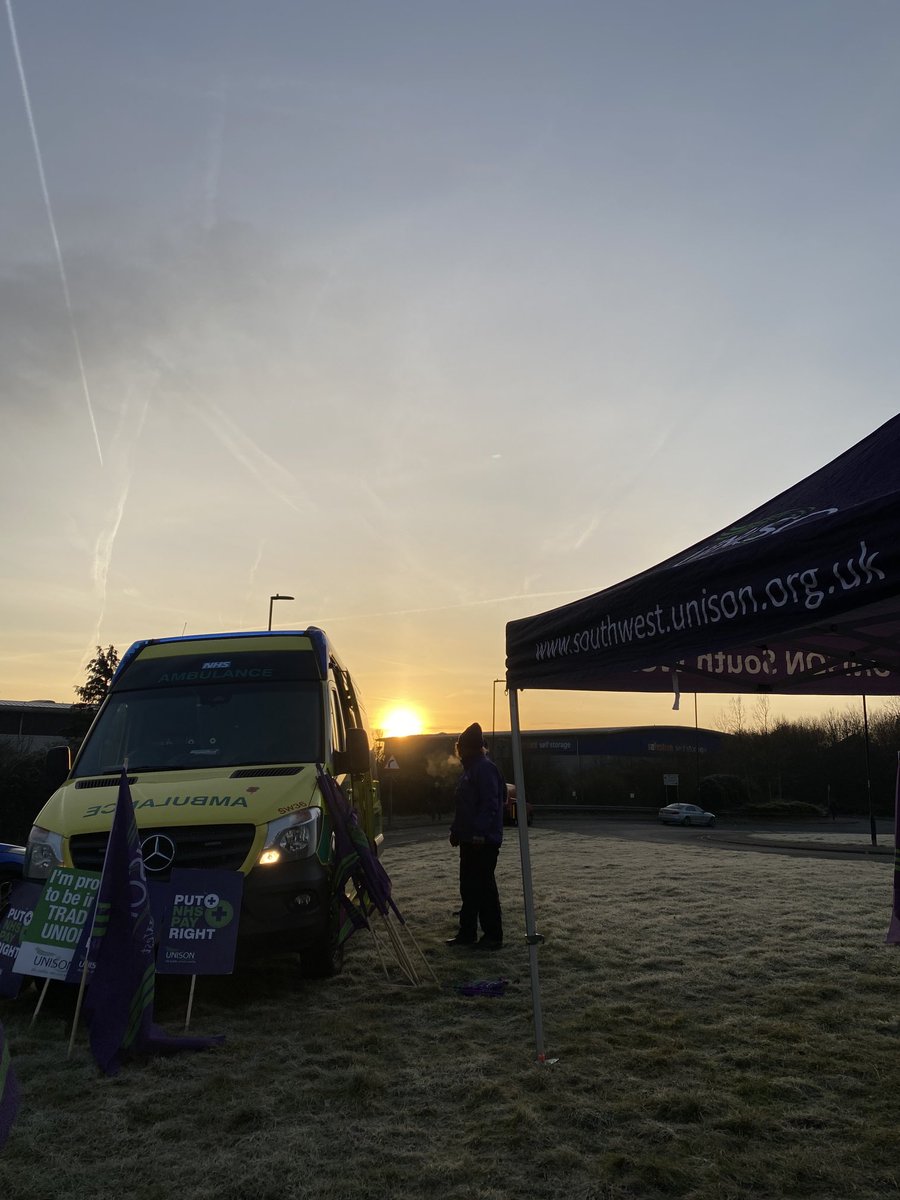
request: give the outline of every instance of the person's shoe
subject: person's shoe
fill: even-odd
[[[503,945],[503,938],[496,938],[485,935],[476,943],[479,950],[487,950],[492,951],[502,949]]]
[[[453,937],[446,940],[445,943],[448,947],[457,946],[471,946],[476,945],[476,937],[469,937],[458,934]]]

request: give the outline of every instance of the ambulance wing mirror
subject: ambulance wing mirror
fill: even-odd
[[[67,777],[71,769],[72,761],[71,751],[69,745],[59,745],[47,749],[44,766],[44,775],[45,785],[50,792],[55,791]]]
[[[347,772],[351,774],[364,774],[370,770],[370,751],[368,739],[365,729],[353,727],[347,730],[347,748],[343,751],[334,751],[334,769],[336,774]]]

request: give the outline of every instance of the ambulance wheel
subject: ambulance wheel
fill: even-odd
[[[343,967],[344,955],[344,944],[338,945],[334,940],[330,939],[314,945],[301,953],[301,967],[304,978],[317,979],[329,978],[339,974]]]
[[[307,949],[301,952],[301,969],[304,977],[315,979],[329,978],[340,973],[344,960],[344,942],[338,942],[339,927],[339,914],[335,910],[327,934]]]

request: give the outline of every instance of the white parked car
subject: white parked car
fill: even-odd
[[[672,803],[659,810],[659,820],[666,824],[688,825],[694,825],[711,827],[715,826],[715,815],[702,809],[694,804],[684,803]]]

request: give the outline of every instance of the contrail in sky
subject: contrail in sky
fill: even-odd
[[[92,576],[95,587],[101,597],[101,609],[97,624],[99,631],[105,611],[108,578],[114,544],[124,513],[130,488],[131,476],[130,471],[126,478],[111,516],[111,520],[107,528],[101,530],[96,539]]]
[[[96,645],[100,645],[100,633],[106,609],[109,576],[115,541],[125,513],[132,479],[132,468],[128,462],[140,439],[149,409],[149,398],[145,398],[137,420],[133,440],[128,451],[121,453],[116,445],[129,427],[129,412],[134,389],[127,396],[120,415],[120,424],[113,441],[113,466],[125,471],[118,498],[114,503],[106,527],[100,530],[95,543],[92,567],[92,580],[100,601],[96,632]]]
[[[211,94],[216,104],[213,127],[211,132],[208,162],[204,180],[204,208],[203,227],[208,232],[214,228],[218,221],[218,202],[219,186],[222,167],[227,109],[227,92],[223,76],[218,86]]]
[[[266,544],[266,539],[262,538],[259,542],[255,559],[250,568],[247,590],[245,596],[245,605],[249,604],[254,591],[257,573],[261,564]],[[244,617],[243,613],[241,619],[243,624]]]
[[[567,596],[587,596],[597,589],[588,588],[494,597],[432,607],[425,607],[367,613],[356,613],[332,615],[322,619],[323,624],[343,620],[370,619],[388,617],[428,614],[522,600],[536,600]]]
[[[573,549],[577,550],[582,548],[582,547],[600,523],[600,518],[595,515],[575,541]]]
[[[6,0],[9,25],[14,54],[17,65],[28,122],[30,129],[45,206],[53,242],[80,373],[83,390],[99,460],[103,466],[103,457],[78,335],[77,331],[64,262],[53,213],[27,82],[17,36],[12,5],[12,0]]]
[[[304,509],[291,498],[290,489],[298,483],[291,473],[262,449],[253,439],[214,402],[205,400],[200,403],[189,401],[186,407],[197,415],[239,463],[249,472],[272,494],[295,512],[304,516]],[[306,511],[314,507],[310,501],[306,501]]]
[[[273,495],[298,514],[303,515],[318,507],[304,495],[305,512],[291,497],[290,491],[297,488],[298,482],[294,475],[273,458],[215,403],[209,400],[179,371],[165,353],[158,348],[148,347],[150,353],[167,374],[177,381],[180,387],[191,392],[195,399],[186,403],[185,407],[205,423],[227,451]]]

